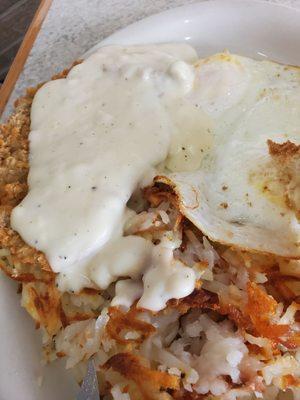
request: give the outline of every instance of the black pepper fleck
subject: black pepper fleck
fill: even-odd
[[[98,190],[97,189],[97,186],[93,186],[90,188],[94,191]]]

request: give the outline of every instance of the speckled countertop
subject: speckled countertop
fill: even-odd
[[[20,76],[3,115],[4,120],[11,111],[14,100],[23,93],[25,88],[46,80],[56,73],[72,63],[94,45],[115,31],[133,22],[155,13],[178,6],[199,2],[199,0],[54,0],[52,5],[26,63],[23,71]],[[300,8],[300,0],[268,0],[274,2]]]

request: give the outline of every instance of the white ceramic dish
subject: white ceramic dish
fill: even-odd
[[[300,65],[300,9],[296,10],[291,8],[266,2],[251,0],[214,0],[194,4],[170,10],[140,21],[114,34],[93,48],[103,45],[112,44],[134,44],[152,42],[187,41],[196,47],[200,56],[211,54],[226,49],[240,54],[257,58],[267,57],[277,61],[296,65]],[[32,321],[26,313],[19,305],[20,299],[16,292],[17,285],[0,275],[0,400],[10,399],[15,400],[65,400],[74,398],[77,388],[69,373],[65,372],[62,366],[56,363],[42,371],[39,360],[40,359],[41,341]],[[44,383],[40,389],[37,385],[38,377],[42,372],[44,376]]]

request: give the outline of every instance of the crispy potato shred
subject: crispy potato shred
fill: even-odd
[[[107,324],[106,329],[111,338],[122,344],[133,343],[141,343],[147,338],[155,332],[154,326],[141,320],[136,318],[136,309],[132,309],[125,313],[115,307],[110,307],[109,312],[110,319]],[[138,336],[135,338],[126,338],[126,332],[133,331],[138,333]]]
[[[272,323],[272,318],[276,312],[278,304],[274,298],[270,296],[257,285],[253,283],[248,283],[247,291],[248,295],[248,302],[245,311],[246,315],[248,315],[253,325],[253,328],[257,335],[271,339],[274,344],[280,343],[291,349],[297,347],[300,342],[300,334],[290,331],[289,325],[283,324],[276,324]]]
[[[180,386],[180,381],[178,377],[170,375],[165,372],[153,370],[145,365],[146,361],[139,357],[131,353],[118,353],[109,359],[104,365],[103,369],[112,369],[127,379],[133,381],[142,395],[144,399],[152,399],[159,398],[162,391],[167,389],[175,390],[179,390]]]
[[[177,299],[171,299],[168,303],[169,307],[177,309],[182,316],[192,309],[209,309],[213,310],[217,308],[219,303],[217,295],[213,293],[206,291],[202,289],[195,289],[192,293],[184,298],[176,300]]]
[[[36,322],[38,327],[42,325],[51,336],[58,332],[62,325],[61,318],[62,311],[59,293],[55,286],[50,286],[49,284],[39,283],[27,283],[23,284],[22,295],[22,304],[27,310]]]
[[[284,188],[285,203],[290,209],[295,211],[298,219],[300,219],[300,146],[290,141],[281,144],[268,140],[269,153],[276,167],[278,181]]]
[[[42,327],[51,339],[75,322],[87,320],[95,320],[100,314],[105,298],[99,290],[86,289],[79,293],[60,293],[55,284],[55,276],[44,254],[36,249],[28,246],[10,226],[10,216],[12,209],[27,195],[28,155],[28,137],[30,126],[30,108],[35,94],[38,88],[27,90],[27,94],[16,102],[16,111],[8,120],[6,124],[0,125],[0,267],[4,273],[12,279],[21,283],[22,289],[22,304],[35,321],[37,327]],[[184,298],[168,300],[167,311],[178,311],[179,318],[193,309],[208,313],[218,322],[228,318],[242,335],[250,334],[255,338],[267,338],[271,344],[271,354],[265,356],[271,358],[282,354],[282,348],[293,350],[300,346],[300,333],[290,324],[280,322],[280,317],[292,305],[295,316],[295,322],[299,322],[300,300],[300,261],[279,259],[258,254],[250,254],[227,249],[226,257],[221,255],[221,265],[227,269],[231,261],[248,268],[250,279],[247,284],[242,301],[233,301],[229,298],[202,288],[200,283],[190,295]],[[114,342],[113,349],[108,351],[109,356],[103,366],[104,372],[112,371],[136,389],[143,399],[169,399],[171,395],[176,400],[200,400],[208,397],[185,390],[182,386],[180,377],[155,369],[154,365],[137,354],[139,347],[147,340],[156,334],[156,328],[149,322],[142,320],[139,316],[146,310],[138,310],[135,304],[126,312],[117,307],[108,307],[108,318],[105,328],[105,337]],[[276,168],[278,181],[284,189],[286,205],[300,217],[300,147],[290,142],[278,144],[268,140],[269,153]],[[154,186],[144,189],[143,196],[153,210],[165,201],[174,210],[171,230],[182,235],[181,251],[185,251],[187,244],[187,230],[194,232],[196,238],[202,239],[202,234],[181,214],[179,201],[173,188],[161,179],[157,179]],[[293,375],[287,374],[282,377],[282,388],[300,387],[300,379]],[[170,229],[162,224],[157,228],[152,226],[134,234],[154,236],[155,230]],[[260,347],[246,341],[250,354],[258,354],[263,352]],[[260,284],[255,283],[252,278],[258,274],[265,274],[267,281]],[[69,69],[52,78],[57,79],[65,77]],[[159,313],[148,312],[153,318],[165,313],[165,309]],[[66,352],[57,352],[62,357]],[[127,385],[123,392],[128,390]]]

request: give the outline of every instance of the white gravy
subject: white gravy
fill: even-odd
[[[181,298],[187,296],[194,290],[196,281],[196,275],[193,269],[185,266],[181,261],[173,259],[173,249],[168,243],[168,239],[164,239],[160,244],[154,247],[151,267],[146,271],[143,277],[144,290],[142,296],[137,304],[140,308],[150,309],[153,311],[158,311],[165,308],[167,301],[173,298]]]
[[[116,283],[115,288],[115,297],[112,299],[111,304],[113,306],[122,306],[126,308],[130,308],[133,303],[142,296],[143,292],[143,285],[142,281],[137,281],[130,279],[123,279],[125,280],[120,280]]]
[[[121,277],[140,278],[150,262],[152,244],[138,237],[122,237],[123,228],[126,217],[126,205],[133,192],[146,174],[167,157],[173,138],[178,137],[178,128],[171,114],[180,107],[178,100],[192,89],[194,82],[194,71],[191,63],[197,59],[195,51],[188,45],[175,44],[128,47],[111,46],[102,48],[71,70],[66,78],[48,82],[35,95],[31,111],[29,193],[12,212],[11,225],[28,244],[44,252],[54,272],[58,273],[57,281],[60,289],[78,291],[85,287],[107,288],[110,283]],[[163,267],[145,275],[145,281],[152,285],[152,291],[145,290],[141,302],[142,306],[158,310],[169,297],[181,297],[193,289],[194,279],[191,273],[186,271],[188,285],[179,284],[182,272],[173,267],[174,285],[155,287],[157,281],[171,278]]]

